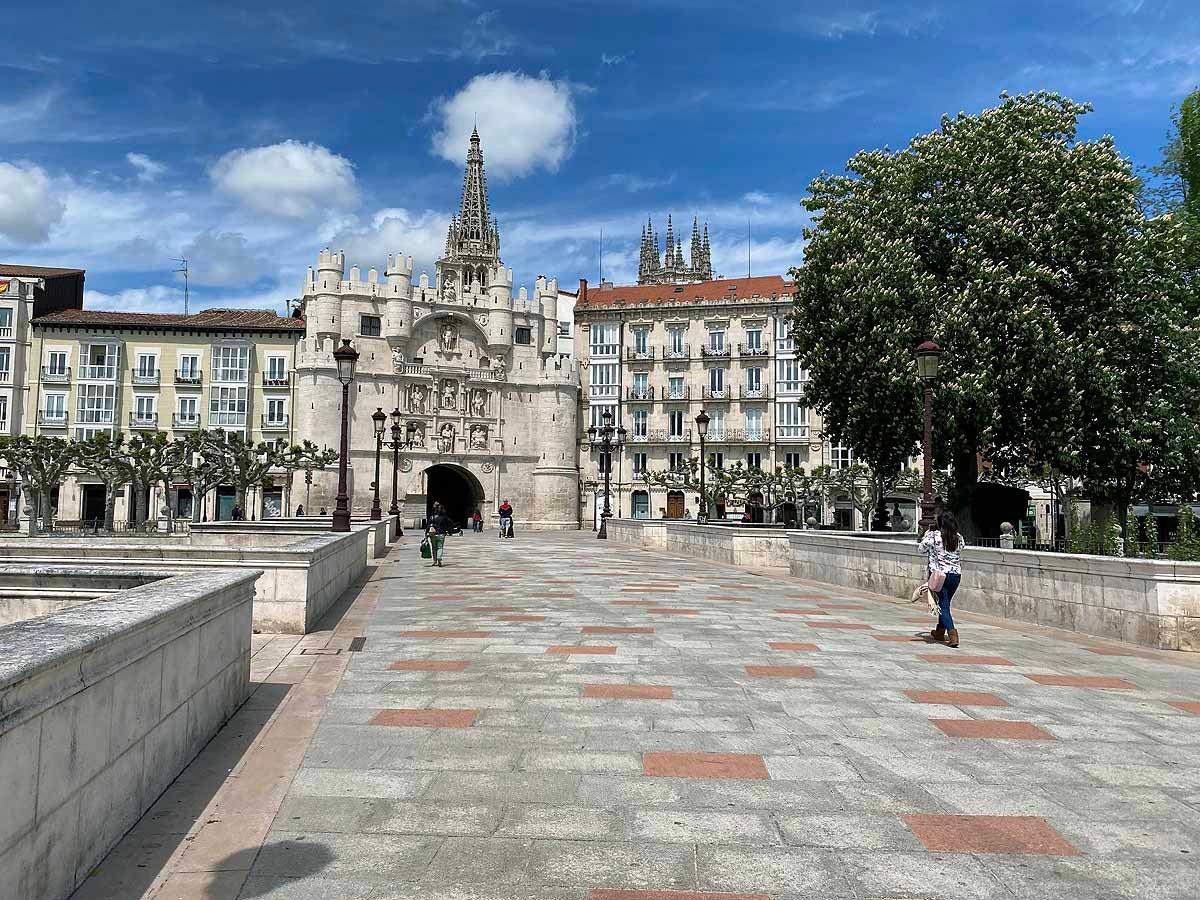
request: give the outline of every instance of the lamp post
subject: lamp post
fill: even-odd
[[[370,517],[372,521],[378,521],[382,519],[382,511],[379,498],[379,483],[380,461],[383,439],[384,428],[388,416],[378,407],[376,413],[372,414],[375,439],[375,463],[373,489],[373,502]]]
[[[350,532],[350,516],[349,499],[347,493],[347,462],[349,451],[349,423],[348,419],[349,391],[359,354],[351,345],[350,340],[342,339],[342,345],[333,352],[337,370],[338,378],[342,386],[342,400],[338,490],[332,520],[332,532]]]
[[[400,449],[410,449],[414,444],[415,435],[417,426],[412,422],[407,423],[406,429],[402,431],[400,425],[402,414],[397,407],[390,415],[392,422],[389,430],[391,441],[382,441],[382,446],[392,449],[392,497],[388,515],[399,516],[401,511],[398,502],[398,487],[399,455]]]
[[[930,340],[924,342],[917,347],[915,352],[918,374],[923,384],[924,398],[923,471],[923,488],[919,529],[923,532],[933,527],[936,521],[932,484],[932,394],[933,384],[937,377],[941,350],[937,344]]]
[[[601,417],[602,427],[590,426],[588,430],[591,448],[600,450],[604,475],[604,506],[602,511],[598,539],[607,539],[607,518],[611,516],[610,497],[612,458],[612,449],[624,445],[627,431],[623,426],[614,428],[614,415],[611,409],[606,409]]]
[[[705,439],[707,435],[710,418],[702,408],[695,420],[700,442],[700,461],[699,465],[700,487],[700,508],[697,515],[697,524],[705,524],[707,520],[708,504],[705,492]]]

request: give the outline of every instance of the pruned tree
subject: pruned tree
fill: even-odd
[[[286,474],[285,484],[287,489],[287,496],[284,503],[286,512],[290,507],[293,480],[296,472],[303,469],[306,473],[306,477],[311,478],[311,471],[323,469],[337,460],[339,456],[338,452],[329,448],[318,447],[312,440],[305,439],[301,444],[291,446],[286,453],[281,465]]]
[[[19,435],[15,436],[0,436],[0,455],[20,477],[25,490],[30,496],[30,514],[27,533],[31,536],[37,535],[39,517],[48,515],[50,510],[50,498],[53,490],[76,463],[79,457],[79,445],[56,437]]]
[[[224,439],[224,432],[212,432],[201,430],[187,435],[184,441],[185,462],[179,468],[179,475],[191,484],[193,493],[192,522],[200,522],[207,494],[222,483],[228,475],[226,458],[218,449]]]
[[[132,483],[135,477],[134,468],[126,451],[124,434],[120,432],[113,434],[101,432],[77,444],[78,451],[77,464],[82,471],[100,481],[105,490],[103,528],[108,531],[113,530],[116,497],[124,487]]]
[[[167,510],[168,530],[174,530],[174,508],[169,496],[172,484],[183,474],[190,450],[185,440],[170,439],[163,431],[135,435],[130,441],[128,451],[135,473],[135,482],[140,488],[135,494],[139,508],[137,515],[139,524],[151,520],[150,511],[144,506],[148,502],[147,489],[161,484]]]

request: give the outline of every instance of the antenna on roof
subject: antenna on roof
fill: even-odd
[[[602,288],[603,284],[603,229],[601,225],[600,229],[599,244],[599,282]]]
[[[175,273],[182,273],[184,277],[184,315],[189,314],[189,283],[188,279],[189,275],[187,259],[182,257],[172,260],[181,264],[181,268],[175,270]]]
[[[748,215],[747,226],[747,278],[751,277],[751,219]]]

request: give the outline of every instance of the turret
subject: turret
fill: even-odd
[[[345,251],[332,252],[328,247],[319,253],[315,287],[316,298],[315,305],[315,321],[309,321],[307,330],[310,335],[314,334],[319,338],[337,340],[341,335],[341,310],[340,287],[345,267]]]
[[[411,337],[413,317],[412,313],[411,286],[413,267],[413,259],[398,252],[395,256],[388,254],[385,272],[386,282],[387,327],[386,335],[392,345],[406,341]]]
[[[513,336],[513,271],[497,264],[490,272],[487,293],[490,301],[489,318],[486,330],[490,347],[506,347],[512,344]]]
[[[543,275],[537,279],[536,295],[537,303],[542,320],[541,352],[551,354],[557,350],[557,315],[558,287],[556,278],[547,280]]]

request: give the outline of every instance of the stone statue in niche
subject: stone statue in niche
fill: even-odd
[[[502,373],[505,368],[504,358],[501,356],[497,356],[493,361],[492,366],[493,370],[498,373]]]
[[[488,443],[488,429],[487,425],[477,424],[471,426],[470,433],[470,447],[473,449],[487,449]]]
[[[413,447],[420,448],[425,448],[425,422],[416,421],[411,423],[414,427],[412,434]]]
[[[453,424],[447,422],[442,425],[439,431],[438,438],[438,451],[444,453],[451,452],[454,447],[455,429]]]
[[[392,348],[391,355],[392,363],[394,372],[398,373],[402,370],[405,363],[405,359],[403,351],[398,347]]]
[[[441,327],[439,340],[441,349],[446,352],[452,352],[457,349],[458,341],[458,337],[457,326],[452,322],[446,322]]]
[[[424,387],[420,385],[414,385],[411,389],[409,397],[409,407],[411,412],[419,414],[425,414],[426,410],[426,392]]]
[[[451,379],[444,379],[442,383],[441,396],[441,408],[452,410],[457,408],[457,383]]]
[[[453,280],[449,278],[443,285],[441,296],[442,302],[452,303],[456,302],[457,298]]]
[[[488,397],[488,391],[481,389],[476,389],[473,393],[471,407],[471,412],[474,417],[483,417],[487,415]]]

